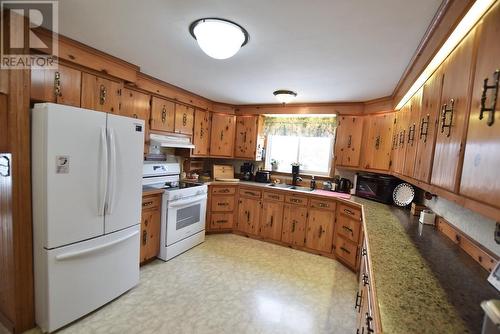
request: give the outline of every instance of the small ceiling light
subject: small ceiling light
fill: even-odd
[[[200,48],[209,56],[216,59],[226,59],[235,55],[241,47],[247,44],[249,40],[249,34],[245,29],[236,23],[228,20],[217,18],[203,18],[195,21],[190,25],[189,30],[194,39],[196,39]]]
[[[273,94],[279,102],[284,104],[289,103],[297,96],[297,93],[289,90],[277,90],[273,92]]]

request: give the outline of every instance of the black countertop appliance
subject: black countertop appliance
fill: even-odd
[[[255,176],[255,180],[256,182],[265,183],[269,183],[271,182],[270,177],[270,172],[268,171],[260,170],[256,172]]]
[[[393,204],[393,192],[396,186],[400,183],[399,179],[392,176],[369,173],[360,173],[357,178],[356,191],[356,196],[371,199],[382,203],[389,204]]]
[[[245,181],[251,181],[253,177],[254,169],[254,164],[252,163],[245,162],[240,168],[241,179]]]

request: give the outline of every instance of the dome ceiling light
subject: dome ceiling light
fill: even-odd
[[[235,55],[241,47],[247,44],[249,40],[249,34],[243,27],[234,22],[225,19],[215,18],[203,18],[195,21],[189,26],[190,33],[197,42],[200,48],[209,56],[216,59],[226,59]]]
[[[273,92],[273,94],[279,102],[284,104],[289,103],[294,100],[297,95],[297,93],[289,90],[277,90]]]

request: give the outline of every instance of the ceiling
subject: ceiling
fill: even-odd
[[[201,1],[187,0],[65,0],[59,2],[59,33],[137,65],[145,73],[215,101],[234,104],[277,103],[272,93],[275,89],[290,89],[298,92],[296,102],[324,102],[363,101],[390,95],[402,75],[440,4],[441,0],[301,0],[205,0]],[[233,57],[226,60],[215,60],[205,55],[190,35],[188,29],[190,22],[203,17],[219,17],[232,20],[243,26],[250,34],[250,42]]]

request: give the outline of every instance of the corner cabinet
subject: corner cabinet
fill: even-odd
[[[335,219],[335,212],[336,204],[334,201],[315,199],[311,199],[309,206],[307,225],[305,246],[310,249],[325,253],[331,253],[333,248],[333,239]]]
[[[195,147],[192,151],[192,156],[200,157],[204,157],[210,155],[210,142],[211,120],[211,115],[209,111],[198,109],[196,109],[194,116],[194,124],[193,143]]]
[[[234,153],[234,158],[253,160],[258,161],[262,160],[262,154],[264,143],[264,138],[262,134],[263,122],[263,118],[260,116],[236,116],[236,129]]]
[[[211,132],[210,147],[210,156],[215,157],[232,157],[234,152],[235,133],[236,121],[236,116],[227,114],[222,114],[214,113],[212,116]]]
[[[210,186],[208,202],[206,229],[210,232],[223,231],[225,230],[230,231],[233,229],[236,207],[237,206],[235,193],[236,194],[237,187],[233,186]]]
[[[158,255],[160,247],[160,234],[161,210],[162,194],[154,194],[152,195],[144,195],[142,199],[141,227],[140,244],[140,260],[141,264],[153,259]]]
[[[118,113],[120,108],[121,95],[122,91],[122,84],[119,82],[107,79],[88,73],[82,73],[81,102],[81,107],[84,108],[100,111],[111,113]]]
[[[336,136],[335,153],[336,165],[342,167],[359,167],[363,128],[363,116],[340,116]]]

